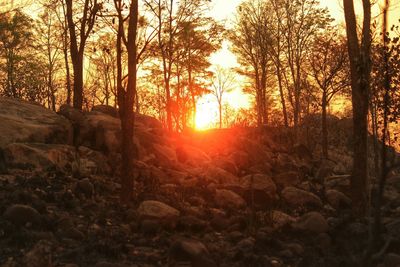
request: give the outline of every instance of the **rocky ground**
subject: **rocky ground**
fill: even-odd
[[[268,128],[262,130],[248,129],[230,129],[178,135],[170,135],[164,132],[160,123],[152,117],[137,115],[134,138],[137,158],[134,162],[137,172],[135,184],[136,201],[122,206],[118,198],[120,187],[118,182],[120,129],[116,111],[111,107],[99,106],[89,113],[81,113],[63,106],[58,115],[37,105],[0,97],[0,266],[28,266],[32,267],[65,266],[192,266],[197,267],[228,266],[355,266],[366,246],[368,235],[368,219],[352,219],[350,215],[349,180],[352,157],[342,135],[334,134],[338,140],[331,149],[331,161],[319,161],[318,148],[311,150],[304,145],[292,145],[287,130]],[[390,240],[384,252],[375,260],[377,265],[388,267],[400,266],[400,174],[394,170],[389,178],[384,200],[384,240]]]

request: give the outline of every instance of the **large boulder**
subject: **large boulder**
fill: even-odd
[[[4,150],[4,156],[6,164],[9,168],[43,171],[51,169],[55,170],[59,170],[67,172],[75,172],[85,176],[92,174],[109,174],[111,171],[107,158],[102,154],[84,147],[80,147],[77,152],[74,147],[66,145],[48,144],[41,144],[33,143],[29,144],[21,143],[14,143],[7,146]]]
[[[314,194],[310,192],[293,187],[286,187],[281,193],[282,197],[290,206],[295,207],[311,206],[318,207],[322,207],[322,202],[320,198]]]
[[[71,123],[65,118],[56,114],[56,113],[39,105],[15,99],[0,97],[0,148],[3,148],[11,143],[20,142],[53,143],[51,144],[71,144],[72,140],[73,132]]]

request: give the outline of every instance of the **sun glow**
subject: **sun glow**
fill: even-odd
[[[214,100],[213,102],[212,96],[208,95],[207,95],[198,100],[197,105],[196,120],[195,118],[196,124],[195,128],[198,130],[204,130],[216,127],[218,125],[219,121],[219,116],[217,104]]]

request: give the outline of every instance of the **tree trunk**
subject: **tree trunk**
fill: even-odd
[[[124,32],[122,13],[122,0],[114,1],[119,14],[119,22],[117,40],[117,55],[118,77],[118,100],[122,134],[121,150],[122,160],[121,187],[122,187],[120,196],[121,202],[126,203],[130,201],[133,197],[134,181],[134,173],[133,160],[135,156],[133,139],[134,129],[134,123],[135,119],[133,110],[135,101],[137,76],[137,49],[136,42],[138,15],[138,0],[132,0],[129,9],[129,17],[127,50],[128,56],[128,83],[125,91],[122,85],[122,38],[125,33]]]
[[[322,143],[323,157],[324,159],[328,159],[328,139],[327,120],[327,96],[325,90],[322,97]]]
[[[277,72],[278,84],[280,96],[282,108],[283,114],[285,128],[289,126],[288,121],[288,119],[286,107],[285,98],[283,90],[282,77],[280,65],[280,63],[278,63],[277,66]]]
[[[219,127],[221,130],[222,126],[222,101],[219,101],[218,105],[219,103]]]
[[[82,110],[83,104],[83,53],[78,53],[75,57],[75,53],[71,54],[74,59],[72,60],[74,73],[73,96],[73,107],[76,109]]]
[[[351,190],[353,209],[353,215],[358,216],[364,216],[367,210],[368,196],[367,192],[368,172],[367,166],[368,164],[368,146],[367,142],[368,132],[368,122],[367,118],[368,114],[369,92],[370,72],[370,55],[371,35],[370,31],[371,11],[371,3],[367,0],[363,0],[364,21],[363,24],[362,41],[360,46],[358,40],[356,19],[354,9],[354,4],[352,0],[343,0],[344,6],[348,44],[348,49],[350,61],[353,115],[353,136],[354,140],[353,167],[353,171],[351,181]]]

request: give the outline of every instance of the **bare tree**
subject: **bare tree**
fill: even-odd
[[[46,59],[47,81],[48,107],[55,111],[56,109],[56,94],[57,90],[56,75],[60,68],[60,64],[61,48],[59,41],[61,36],[59,34],[60,25],[57,16],[56,12],[58,6],[56,1],[51,1],[43,4],[44,10],[40,15],[37,25],[37,30],[38,36],[37,40],[40,51]]]
[[[77,1],[70,0],[66,0],[66,17],[69,31],[70,41],[70,50],[74,73],[73,92],[73,107],[81,110],[83,103],[83,69],[84,51],[86,46],[86,42],[93,29],[95,22],[97,13],[101,10],[101,4],[96,0],[84,0],[83,5],[83,10],[78,19],[76,19],[73,3]]]
[[[284,18],[281,22],[282,23],[283,31],[282,31],[285,44],[284,54],[286,59],[289,71],[289,80],[292,86],[288,86],[288,91],[289,99],[293,109],[293,116],[295,132],[297,133],[297,128],[301,118],[301,99],[304,88],[303,86],[305,77],[303,66],[306,60],[313,38],[320,30],[324,29],[331,22],[327,9],[320,9],[318,0],[301,0],[297,1],[285,0],[279,3],[283,4]]]
[[[309,56],[311,71],[310,73],[317,85],[321,98],[320,105],[322,109],[322,146],[323,156],[326,160],[328,157],[328,140],[327,117],[327,108],[330,102],[335,95],[340,92],[348,86],[347,71],[348,71],[346,62],[348,61],[347,55],[346,46],[336,31],[332,30],[333,31],[328,31],[316,37],[313,43],[312,50]]]
[[[223,98],[224,94],[233,90],[235,79],[231,70],[222,68],[221,66],[217,66],[215,69],[214,74],[212,80],[212,85],[213,89],[212,92],[214,96],[215,96],[218,103],[219,113],[219,128],[222,128],[222,122],[223,122],[222,118]]]

